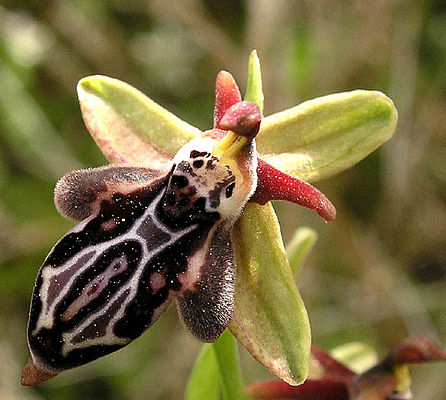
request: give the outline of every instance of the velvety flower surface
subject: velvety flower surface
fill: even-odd
[[[327,221],[335,219],[336,209],[323,194],[307,182],[326,178],[353,165],[389,139],[395,130],[397,114],[392,102],[382,93],[373,91],[356,91],[328,96],[308,102],[262,119],[263,97],[258,58],[254,51],[248,67],[248,85],[244,101],[232,76],[222,71],[217,78],[213,128],[204,135],[222,142],[233,133],[254,143],[254,135],[258,153],[255,190],[233,227],[232,236],[237,272],[235,286],[234,311],[229,329],[257,360],[283,380],[293,385],[303,382],[307,377],[311,342],[310,326],[305,308],[296,286],[285,252],[276,215],[269,200],[287,200],[314,210]],[[201,136],[201,131],[179,119],[130,86],[118,80],[101,76],[94,76],[80,80],[78,87],[78,94],[85,123],[93,138],[110,163],[159,170],[165,169],[179,149],[193,139]]]

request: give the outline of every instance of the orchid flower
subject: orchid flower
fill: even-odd
[[[328,353],[316,347],[312,347],[312,355],[322,372],[320,377],[307,379],[301,386],[293,387],[283,381],[256,382],[249,385],[246,392],[250,398],[270,400],[277,399],[322,400],[413,400],[410,388],[411,382],[408,368],[408,364],[414,364],[446,360],[446,351],[436,344],[433,340],[423,337],[416,337],[405,340],[397,346],[380,362],[372,366],[361,373],[355,373],[349,367],[338,361]]]
[[[333,221],[337,213],[330,201],[308,182],[326,178],[355,164],[390,138],[395,130],[397,115],[391,100],[379,92],[362,90],[323,97],[263,118],[263,96],[258,58],[254,51],[249,61],[247,90],[244,101],[232,75],[223,71],[217,75],[213,129],[203,132],[179,119],[127,84],[112,78],[97,76],[83,78],[77,86],[84,121],[93,138],[111,165],[99,168],[75,171],[62,178],[55,187],[55,204],[61,215],[81,221],[54,246],[40,269],[33,294],[28,327],[28,340],[31,356],[22,376],[22,385],[33,385],[123,347],[150,327],[175,298],[184,324],[198,339],[209,342],[215,341],[227,327],[258,361],[286,382],[297,386],[307,377],[311,342],[309,320],[285,254],[277,218],[269,200],[285,200],[314,210],[327,221]]]

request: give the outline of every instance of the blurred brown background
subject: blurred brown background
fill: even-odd
[[[98,166],[106,162],[83,126],[75,92],[76,83],[81,77],[99,73],[127,81],[182,118],[202,129],[211,127],[215,76],[221,68],[232,72],[244,91],[248,55],[253,48],[257,48],[263,68],[266,115],[318,96],[360,88],[381,90],[393,99],[399,111],[398,131],[392,140],[354,168],[318,185],[338,207],[337,222],[326,225],[312,212],[287,204],[276,204],[286,242],[300,225],[311,226],[319,232],[319,240],[302,272],[299,285],[309,311],[315,343],[328,349],[357,340],[375,347],[381,356],[401,339],[411,335],[427,335],[446,346],[446,5],[444,1],[422,0],[296,0],[160,0],[104,1],[72,0],[1,0],[0,16],[0,399],[181,399],[199,344],[182,328],[173,306],[148,333],[124,350],[32,389],[18,387],[19,374],[27,356],[25,329],[29,302],[36,273],[48,250],[72,224],[58,215],[52,203],[52,191],[57,178],[70,170],[84,166]],[[413,367],[413,394],[419,399],[446,398],[446,364]],[[247,382],[269,375],[243,352],[243,372]]]

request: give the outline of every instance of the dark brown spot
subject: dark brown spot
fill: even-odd
[[[235,177],[230,169],[228,169],[229,175],[229,177],[224,181],[219,182],[215,185],[214,189],[209,192],[209,203],[212,208],[217,208],[220,204],[220,195],[225,187],[226,185],[231,184],[235,181]]]
[[[228,198],[232,196],[235,185],[235,182],[231,183],[231,184],[227,186],[226,191],[226,197]]]
[[[193,162],[193,167],[197,169],[201,168],[203,166],[204,162],[203,160],[197,160]]]
[[[192,150],[194,151],[191,151],[190,156],[191,158],[204,157],[209,156],[209,153],[205,152],[200,152],[196,150]]]
[[[173,175],[171,179],[171,184],[172,186],[176,186],[177,188],[181,189],[187,186],[189,182],[188,183],[188,179],[185,176],[181,175]]]

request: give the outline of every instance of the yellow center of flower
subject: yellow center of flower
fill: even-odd
[[[249,139],[236,133],[230,130],[227,135],[220,141],[215,144],[212,151],[213,155],[219,158],[221,162],[229,161],[234,159],[234,158],[249,141]]]
[[[409,389],[411,384],[411,380],[408,368],[409,367],[405,364],[395,367],[394,371],[394,375],[397,381],[395,389],[398,393],[404,393]]]

